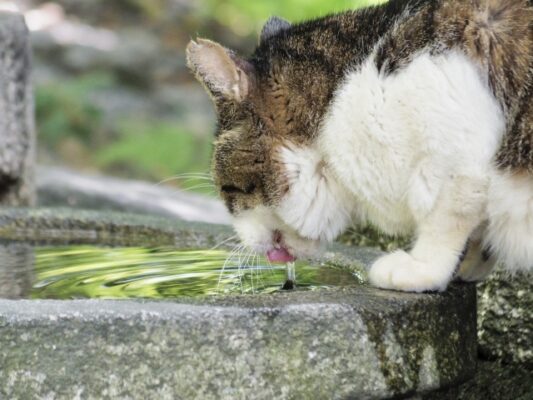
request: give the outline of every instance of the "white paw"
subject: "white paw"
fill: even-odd
[[[449,267],[444,267],[423,262],[416,260],[409,254],[400,250],[381,257],[372,266],[369,273],[370,283],[375,286],[386,289],[393,289],[405,291],[419,292],[428,291],[443,291],[446,287],[450,280],[453,272],[453,266]]]

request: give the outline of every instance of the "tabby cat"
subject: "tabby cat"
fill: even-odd
[[[213,178],[234,220],[234,226],[243,243],[268,255],[270,260],[284,262],[313,255],[354,223],[369,223],[392,235],[414,234],[416,239],[410,252],[396,251],[376,260],[369,273],[370,281],[377,287],[409,291],[444,290],[455,274],[465,280],[481,280],[499,260],[512,271],[531,270],[533,259],[533,0],[392,0],[384,4],[293,25],[274,16],[265,24],[256,51],[247,59],[210,40],[198,39],[187,46],[188,65],[210,93],[217,111],[218,119],[213,159]]]

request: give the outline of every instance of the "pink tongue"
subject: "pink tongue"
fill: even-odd
[[[291,262],[295,261],[295,257],[290,254],[285,248],[282,248],[278,249],[273,249],[268,251],[267,253],[267,257],[270,262],[279,262],[283,263],[287,262]]]

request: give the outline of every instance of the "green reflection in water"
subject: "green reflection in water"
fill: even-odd
[[[202,296],[219,294],[273,292],[279,291],[285,281],[285,266],[271,265],[262,257],[231,257],[229,252],[221,250],[203,250],[195,251],[166,248],[108,248],[88,246],[69,246],[67,247],[43,247],[35,249],[35,280],[31,294],[31,298],[50,298],[61,299],[84,298],[169,298],[181,296]],[[296,262],[297,290],[313,290],[338,286],[356,285],[360,283],[357,276],[347,271],[330,266],[312,266],[303,262]]]

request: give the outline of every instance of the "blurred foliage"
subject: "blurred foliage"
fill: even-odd
[[[86,169],[99,169],[103,172],[131,178],[161,181],[179,174],[209,171],[211,138],[199,136],[177,118],[161,121],[157,114],[127,122],[118,121],[102,105],[95,102],[93,94],[125,89],[138,91],[131,83],[119,78],[120,74],[112,62],[104,69],[86,71],[77,75],[64,65],[65,61],[55,50],[44,57],[44,61],[63,73],[53,80],[36,85],[36,114],[40,145],[43,157],[51,162],[64,163],[72,167]],[[118,0],[111,2],[101,0],[90,2],[67,0],[57,0],[74,20],[96,26],[102,25],[111,30],[132,30],[132,24],[161,43],[172,43],[180,50],[200,26],[225,44],[230,37],[243,47],[254,46],[257,33],[270,15],[278,15],[294,22],[347,9],[383,2],[383,0],[283,0],[259,1],[237,0],[202,0],[185,2],[179,7],[171,0]],[[142,88],[148,99],[153,95],[149,90],[166,85],[167,81],[155,82],[159,72],[140,70],[154,85]],[[179,179],[172,182],[182,187],[192,187],[205,193],[212,190],[201,185],[202,180],[196,179]],[[179,84],[193,78],[184,65],[178,63],[177,78],[171,84]],[[156,64],[160,68],[170,57],[163,52]],[[174,68],[175,63],[170,63],[169,69]],[[180,15],[177,9],[186,12]]]
[[[95,130],[99,129],[98,121],[102,118],[102,113],[91,102],[87,95],[90,91],[107,87],[112,83],[111,75],[104,73],[96,73],[63,80],[61,84],[52,83],[36,87],[35,93],[36,115],[39,131],[39,139],[45,144],[51,146],[55,145],[62,139],[69,137],[74,137],[89,143],[95,136]]]
[[[151,19],[157,19],[161,17],[165,10],[164,4],[164,0],[113,0],[117,3],[117,6],[120,6],[132,9],[132,10],[142,14]]]
[[[108,171],[135,176],[140,178],[154,180],[169,179],[177,174],[191,172],[207,172],[210,158],[210,137],[201,137],[193,135],[186,131],[178,124],[169,122],[151,121],[131,121],[121,125],[118,139],[105,148],[100,150],[95,159],[98,166]],[[211,188],[204,188],[200,179],[189,178],[175,180],[186,187],[195,187],[202,192],[209,192]]]
[[[131,178],[158,181],[180,174],[196,172],[205,172],[209,169],[211,148],[210,137],[196,135],[190,132],[177,120],[162,121],[152,117],[142,120],[115,122],[112,126],[104,120],[104,113],[91,102],[90,94],[102,89],[109,90],[115,83],[109,74],[102,73],[92,73],[64,80],[61,85],[54,84],[38,85],[35,90],[36,104],[36,115],[39,132],[40,149],[50,152],[53,158],[59,157],[65,162],[71,162],[74,156],[76,167],[81,167],[80,163],[85,163],[92,169],[97,168],[108,173]],[[177,179],[169,182],[206,194],[212,191],[201,178]],[[75,154],[62,154],[73,152],[73,142],[75,146]]]
[[[202,13],[204,17],[213,17],[221,24],[231,28],[234,32],[244,36],[260,30],[266,19],[273,15],[282,17],[292,22],[297,22],[341,11],[382,3],[387,0],[331,0],[327,1],[321,0],[280,0],[260,1],[238,0],[204,0],[205,7],[202,7]]]

